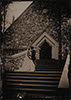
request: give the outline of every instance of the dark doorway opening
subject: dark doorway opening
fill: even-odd
[[[40,59],[51,59],[51,53],[52,47],[45,41],[40,47]]]

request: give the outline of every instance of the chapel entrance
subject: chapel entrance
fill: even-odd
[[[40,59],[51,59],[51,55],[52,47],[45,41],[40,47]]]

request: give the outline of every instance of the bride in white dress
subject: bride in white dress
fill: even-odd
[[[28,48],[25,53],[25,57],[23,63],[22,62],[22,67],[21,67],[17,70],[15,71],[28,72],[34,72],[35,70],[35,65],[31,59],[28,55]]]

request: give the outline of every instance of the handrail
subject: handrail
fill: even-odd
[[[69,84],[68,75],[68,71],[69,67],[68,69],[70,62],[70,54],[68,54],[66,60],[62,74],[60,80],[58,87],[59,88],[69,88]]]
[[[5,58],[10,59],[14,59],[18,57],[22,56],[28,51],[26,50],[20,53],[15,54],[11,56],[8,56]]]

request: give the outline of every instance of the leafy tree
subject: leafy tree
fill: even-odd
[[[0,3],[0,54],[2,54],[1,52],[2,50],[1,46],[3,42],[3,37],[5,30],[5,23],[7,10],[10,3],[12,3],[12,0],[4,0],[6,1],[2,0]],[[0,55],[0,56],[1,56],[2,55]]]

